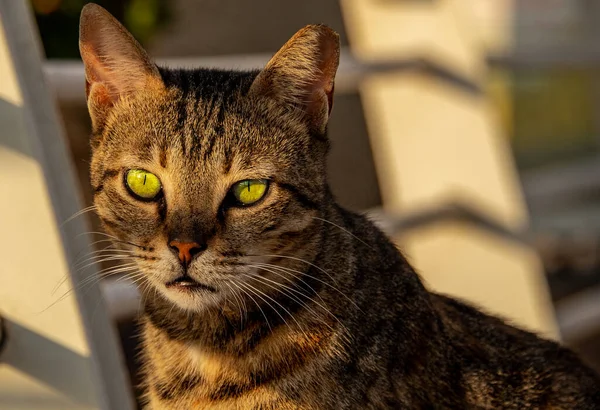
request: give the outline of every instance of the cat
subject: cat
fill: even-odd
[[[333,198],[326,179],[327,125],[333,103],[334,81],[339,59],[339,35],[324,25],[309,25],[297,32],[261,70],[244,72],[209,69],[187,70],[159,68],[123,26],[100,6],[89,4],[81,11],[80,48],[85,68],[87,102],[92,124],[91,180],[97,212],[106,230],[121,247],[122,255],[134,261],[144,305],[142,316],[145,404],[147,409],[534,409],[600,409],[600,380],[567,348],[510,325],[461,301],[427,291],[413,268],[390,240],[365,217],[341,208]]]

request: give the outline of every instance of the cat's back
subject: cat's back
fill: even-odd
[[[552,341],[541,338],[532,333],[511,326],[496,317],[486,315],[465,303],[444,295],[432,294],[431,299],[436,310],[440,316],[450,343],[450,348],[460,367],[467,400],[470,404],[482,408],[502,408],[521,409],[526,408],[547,409],[600,409],[600,381],[590,369],[583,365],[575,353]]]
[[[385,312],[392,318],[400,318],[399,323],[394,326],[396,339],[389,351],[390,356],[403,356],[401,368],[409,367],[414,360],[420,361],[422,370],[418,376],[405,371],[393,372],[401,385],[408,383],[414,388],[437,385],[437,390],[446,392],[439,396],[430,391],[426,396],[437,404],[445,402],[451,408],[521,409],[600,409],[600,381],[593,371],[584,365],[574,352],[556,343],[510,325],[499,318],[488,315],[465,303],[450,297],[429,292],[423,285],[417,274],[385,235],[365,217],[346,211],[343,221],[353,234],[368,242],[355,248],[359,255],[356,269],[368,273],[369,279],[363,290],[370,298],[369,306],[380,315]],[[412,345],[404,334],[406,323],[410,323],[411,331],[420,342]],[[359,334],[370,328],[367,324],[355,333]],[[381,298],[381,289],[385,289],[386,299]],[[377,271],[371,271],[370,266],[378,266]]]

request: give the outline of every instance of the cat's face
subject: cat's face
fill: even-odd
[[[193,306],[215,298],[220,292],[167,285],[186,274],[197,281],[218,291],[227,290],[229,276],[257,273],[251,265],[268,262],[273,254],[295,255],[312,250],[310,242],[316,234],[309,227],[315,223],[314,217],[323,192],[322,158],[325,144],[314,139],[305,128],[293,121],[277,121],[269,115],[267,107],[257,108],[258,102],[242,98],[228,108],[240,111],[209,115],[209,110],[225,110],[216,101],[197,101],[189,106],[180,104],[185,97],[180,92],[168,92],[163,95],[149,95],[132,102],[109,121],[109,131],[94,151],[92,169],[94,186],[103,187],[94,197],[98,212],[110,233],[121,239],[144,247],[125,246],[134,252],[136,261],[150,283],[178,303]],[[178,249],[168,245],[175,240],[197,244],[201,248],[187,264],[181,263]],[[148,196],[144,186],[134,179],[138,170],[143,170],[149,195],[156,195],[150,199],[138,197],[134,189]],[[256,201],[245,206],[238,198],[241,185],[242,194],[251,193]],[[182,109],[193,111],[186,114],[188,120],[182,125],[179,121]],[[156,178],[160,186],[151,185],[147,178]]]
[[[96,6],[82,15],[81,45],[88,85],[88,104],[94,127],[91,177],[97,211],[109,233],[115,236],[135,262],[147,283],[183,309],[198,310],[234,294],[249,293],[259,297],[269,294],[269,289],[290,280],[298,259],[311,259],[318,250],[319,208],[327,189],[325,180],[326,126],[338,57],[337,35],[320,25],[306,28],[289,41],[261,73],[228,73],[216,71],[159,72],[131,37],[104,11]],[[275,260],[283,268],[277,269],[271,266]],[[255,281],[256,274],[266,279]]]

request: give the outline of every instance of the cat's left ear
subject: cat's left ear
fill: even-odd
[[[253,82],[249,92],[271,97],[293,108],[298,110],[314,131],[321,133],[325,131],[333,103],[334,81],[339,62],[340,47],[338,34],[328,27],[323,25],[309,25],[297,32],[274,56]]]
[[[117,101],[123,98],[129,97],[143,90],[158,90],[163,88],[162,80],[157,67],[140,45],[126,29],[109,13],[101,7],[90,2],[82,10],[80,21],[80,32],[79,43],[81,56],[85,67],[86,91],[88,106],[94,129],[98,129],[103,126],[108,114]]]

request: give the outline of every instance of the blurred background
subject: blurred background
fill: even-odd
[[[586,362],[600,371],[600,46],[600,3],[594,0],[258,0],[97,0],[120,20],[161,65],[259,68],[297,30],[308,23],[325,23],[340,33],[343,50],[329,132],[333,144],[329,167],[331,186],[342,205],[371,215],[399,244],[432,289],[464,297],[520,325],[561,340],[579,352]],[[77,42],[79,13],[86,0],[30,0],[46,57],[43,66],[46,82],[58,106],[85,205],[91,205],[88,171],[90,124],[85,102],[84,83]],[[134,386],[137,382],[135,313],[138,299],[114,277],[102,285],[110,316],[116,321]],[[86,214],[94,232],[100,229],[91,212]]]

